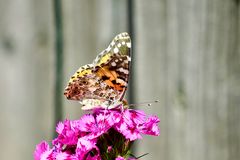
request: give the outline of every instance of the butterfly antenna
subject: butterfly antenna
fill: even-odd
[[[144,102],[140,103],[130,104],[128,104],[129,107],[138,106],[150,106],[154,103],[158,103],[159,101],[160,100],[156,100],[154,101]]]

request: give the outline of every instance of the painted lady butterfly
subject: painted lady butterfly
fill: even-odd
[[[126,32],[118,35],[114,38],[110,44],[107,49],[103,50],[95,59],[92,64],[88,64],[80,67],[70,79],[68,85],[65,90],[64,94],[67,99],[79,101],[83,106],[82,107],[83,110],[89,110],[93,109],[97,106],[110,109],[116,107],[116,104],[122,104],[123,98],[125,94],[128,84],[130,63],[131,59],[130,55],[131,41],[130,36]]]

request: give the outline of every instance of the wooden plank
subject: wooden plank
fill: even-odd
[[[139,100],[148,99],[153,99],[157,96],[160,96],[160,105],[155,105],[150,109],[143,109],[153,113],[159,113],[161,120],[161,135],[158,141],[152,137],[139,144],[138,154],[142,154],[146,152],[152,153],[144,159],[148,159],[186,159],[230,159],[237,159],[240,139],[239,132],[239,106],[239,87],[233,88],[233,86],[239,86],[239,77],[236,71],[239,67],[239,45],[238,41],[239,33],[239,9],[233,1],[188,1],[184,0],[178,1],[171,0],[166,2],[154,0],[150,2],[142,1],[136,4],[136,39],[137,75],[137,84],[136,95]]]
[[[226,55],[227,71],[227,85],[228,83],[227,92],[227,120],[228,140],[228,159],[232,159],[235,160],[239,159],[240,155],[240,125],[239,121],[240,109],[239,105],[240,103],[240,84],[239,86],[240,80],[240,71],[239,73],[240,65],[240,47],[239,43],[240,37],[240,16],[239,1],[233,1],[230,5],[231,10],[229,12],[229,19],[230,23],[228,25],[228,39],[226,39],[226,43],[228,43],[228,49],[227,47],[228,54]]]
[[[144,107],[139,107],[140,109],[145,110],[146,113],[151,114],[155,114],[159,116],[163,122],[161,122],[161,128],[162,132],[160,137],[144,137],[143,140],[138,143],[138,147],[137,149],[136,156],[139,156],[145,153],[151,153],[143,158],[146,159],[167,159],[168,153],[169,152],[165,149],[168,145],[167,124],[167,113],[168,108],[164,108],[167,104],[167,95],[165,94],[166,88],[167,69],[166,66],[167,61],[166,46],[166,26],[163,24],[166,24],[166,2],[160,1],[138,1],[138,3],[135,3],[135,13],[136,17],[135,22],[135,53],[134,57],[135,65],[135,82],[134,82],[136,87],[135,90],[136,103],[146,101],[159,99],[160,103],[148,108]]]
[[[0,157],[0,159],[33,159],[32,155],[36,144],[40,142],[43,138],[50,139],[53,125],[52,122],[52,88],[53,82],[51,77],[53,69],[52,61],[53,59],[52,55],[53,51],[51,40],[52,35],[51,28],[52,20],[49,15],[51,15],[51,3],[47,0],[35,2],[36,1],[28,1],[1,1],[1,15],[0,19],[1,23],[0,32],[0,39],[1,43],[0,48],[0,64],[1,68],[0,83],[0,98],[1,96],[0,104],[1,108],[0,117],[1,136],[0,139],[2,147]]]

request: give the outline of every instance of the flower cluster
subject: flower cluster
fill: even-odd
[[[52,148],[44,141],[37,145],[35,150],[34,155],[35,160],[55,160],[53,159],[62,160],[111,160],[115,159],[118,160],[135,159],[133,158],[127,158],[131,155],[130,148],[135,140],[142,138],[141,134],[144,134],[158,136],[160,133],[159,129],[157,125],[160,120],[155,116],[151,116],[147,117],[143,111],[138,110],[124,109],[126,110],[114,109],[109,110],[105,109],[97,109],[90,114],[86,114],[78,120],[66,120],[63,122],[59,122],[56,128],[58,135],[52,142]]]

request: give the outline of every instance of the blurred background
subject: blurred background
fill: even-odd
[[[130,103],[139,103],[159,99],[160,103],[154,104],[150,107],[138,107],[149,114],[154,114],[160,117],[161,136],[157,137],[145,136],[135,147],[137,157],[145,153],[151,153],[142,159],[147,160],[236,160],[240,160],[240,13],[239,0],[115,0],[15,0],[0,0],[0,140],[1,144],[0,159],[28,160],[33,159],[33,152],[36,146],[42,139],[50,142],[53,137],[56,123],[59,119],[78,119],[82,113],[80,106],[76,101],[68,101],[63,95],[63,91],[70,77],[80,66],[92,62],[96,55],[106,48],[116,34],[127,31],[131,34],[133,46],[133,60],[129,92]]]

